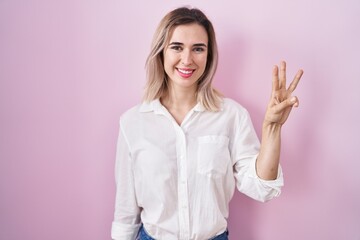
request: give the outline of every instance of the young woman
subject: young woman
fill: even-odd
[[[212,87],[211,83],[216,70],[218,55],[214,29],[207,17],[199,9],[178,8],[167,14],[162,20],[155,33],[151,51],[147,61],[147,83],[143,103],[129,110],[121,116],[116,161],[116,178],[117,188],[115,214],[112,229],[112,238],[118,240],[148,239],[169,240],[204,240],[209,239],[224,240],[228,239],[227,220],[229,213],[229,203],[236,187],[241,192],[259,201],[267,201],[279,195],[283,182],[282,172],[279,165],[281,128],[287,119],[292,108],[298,106],[298,99],[292,95],[304,71],[299,70],[290,86],[286,89],[286,63],[281,61],[280,68],[274,66],[272,94],[262,126],[262,140],[260,145],[247,111],[235,101],[223,97]]]

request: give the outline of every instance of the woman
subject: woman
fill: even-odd
[[[202,240],[209,239],[223,240],[228,239],[227,220],[229,213],[229,203],[236,187],[241,192],[259,201],[267,201],[279,195],[283,182],[282,170],[279,166],[281,128],[288,117],[292,107],[298,107],[298,99],[291,96],[301,77],[303,70],[299,70],[290,86],[286,89],[285,62],[281,62],[280,71],[276,65],[273,70],[273,86],[271,99],[267,108],[262,128],[262,140],[260,145],[248,113],[241,105],[230,99],[224,98],[212,87],[211,83],[216,69],[218,57],[214,29],[207,17],[199,9],[178,8],[167,14],[160,23],[155,34],[150,55],[147,60],[148,79],[143,103],[129,110],[121,116],[117,149],[116,170],[117,189],[114,221],[112,227],[112,238],[117,240],[148,239],[173,240],[182,239]]]

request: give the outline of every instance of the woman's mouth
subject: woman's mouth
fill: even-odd
[[[181,77],[185,78],[189,78],[191,77],[195,70],[193,69],[192,69],[176,68],[177,71]]]

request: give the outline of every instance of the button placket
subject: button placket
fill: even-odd
[[[178,199],[179,219],[180,239],[184,240],[189,238],[189,209],[188,196],[187,173],[187,164],[186,137],[184,132],[180,126],[174,123],[174,129],[175,127],[177,141],[176,146],[177,151],[178,167]]]

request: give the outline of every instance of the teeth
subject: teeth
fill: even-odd
[[[189,74],[193,72],[192,70],[188,70],[178,69],[179,71],[180,72],[184,74]]]

